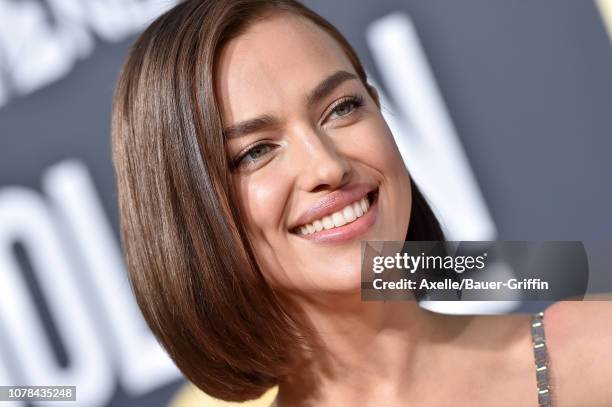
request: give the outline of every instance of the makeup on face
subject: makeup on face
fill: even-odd
[[[260,21],[243,34],[230,41],[220,55],[217,84],[231,174],[249,238],[265,276],[275,289],[302,295],[315,295],[323,291],[354,292],[360,289],[361,240],[401,240],[405,237],[410,216],[411,200],[409,175],[370,87],[363,82],[338,43],[319,28],[299,18],[284,16]]]
[[[338,243],[356,238],[369,230],[376,220],[378,189],[376,185],[359,184],[347,186],[332,192],[318,200],[305,212],[296,221],[297,226],[290,228],[291,232],[305,239],[318,243]]]

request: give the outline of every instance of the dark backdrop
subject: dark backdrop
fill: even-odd
[[[592,1],[544,0],[533,2],[497,0],[441,0],[313,1],[304,2],[338,26],[354,45],[383,91],[394,85],[380,76],[364,33],[370,23],[393,12],[403,12],[412,19],[436,81],[493,222],[499,239],[610,240],[612,236],[612,184],[612,49],[596,7]],[[6,54],[7,44],[14,40],[10,31],[0,29],[0,50],[4,43],[5,52],[0,54],[0,79],[4,85],[4,101],[0,111],[0,201],[18,187],[26,187],[48,203],[48,194],[41,182],[51,167],[66,160],[78,160],[89,173],[109,224],[116,235],[118,220],[114,179],[110,159],[109,125],[112,90],[121,64],[137,30],[114,39],[94,32],[91,51],[79,57],[65,74],[30,92],[15,83],[20,59]],[[163,406],[181,382],[176,375],[143,393],[124,390],[118,368],[112,367],[114,385],[108,391],[107,406]],[[18,314],[20,309],[0,309],[0,376],[21,384],[24,376],[14,351],[18,337],[3,325],[3,316]],[[23,259],[17,263],[32,291],[32,300],[45,320],[51,318],[43,311],[50,306],[36,289],[36,266]],[[60,25],[45,1],[29,1],[32,7],[41,7],[51,30]],[[46,334],[54,348],[63,348],[61,336]],[[11,244],[11,232],[5,228],[3,244]],[[7,23],[7,17],[0,6],[0,25]],[[21,2],[0,0],[5,8]],[[46,322],[46,331],[54,331],[53,322]],[[80,327],[75,325],[73,335],[80,335]]]

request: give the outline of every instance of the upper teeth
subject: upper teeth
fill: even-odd
[[[342,209],[330,215],[317,220],[309,224],[304,225],[298,228],[299,234],[304,235],[315,233],[324,229],[326,230],[345,225],[354,221],[365,214],[368,210],[370,206],[367,196],[359,200],[346,206]]]

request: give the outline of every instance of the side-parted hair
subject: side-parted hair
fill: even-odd
[[[294,0],[190,0],[181,3],[154,21],[135,42],[122,69],[115,92],[112,116],[113,159],[117,180],[122,240],[131,284],[140,309],[151,330],[185,376],[207,394],[226,400],[241,401],[258,397],[291,371],[297,350],[304,340],[299,323],[264,279],[247,236],[233,191],[223,135],[223,125],[214,86],[215,63],[224,44],[242,33],[252,24],[272,14],[287,13],[307,18],[338,41],[361,80],[368,87],[366,74],[354,50],[336,28],[321,17]],[[439,224],[417,187],[412,181],[413,205],[407,240],[444,240]]]

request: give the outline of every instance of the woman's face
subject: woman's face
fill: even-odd
[[[360,242],[364,240],[404,240],[410,218],[411,198],[409,176],[387,125],[375,100],[358,77],[354,68],[338,43],[324,31],[306,19],[288,14],[281,14],[254,24],[243,34],[229,42],[222,51],[217,62],[216,90],[226,131],[226,147],[233,165],[232,172],[239,204],[259,263],[267,279],[274,288],[290,294],[310,296],[360,290]]]

